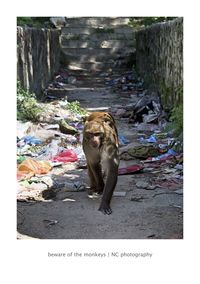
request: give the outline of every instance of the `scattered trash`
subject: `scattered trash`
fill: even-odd
[[[119,144],[122,145],[127,145],[130,141],[123,136],[124,135],[119,135]]]
[[[59,129],[59,124],[49,124],[51,125],[47,125],[44,127],[46,130],[53,129]]]
[[[18,166],[17,173],[18,178],[22,179],[22,176],[26,176],[28,174],[34,175],[35,174],[45,174],[49,172],[52,168],[52,167],[48,161],[38,161],[28,158],[25,160]]]
[[[87,186],[86,185],[86,184],[80,181],[73,181],[69,182],[65,181],[67,182],[62,183],[59,185],[57,185],[61,188],[64,188],[65,191],[70,192],[76,192],[85,191]]]
[[[183,165],[181,164],[176,164],[176,166],[174,168],[178,170],[183,170]]]
[[[64,151],[58,154],[53,157],[52,156],[52,161],[55,162],[64,162],[62,163],[76,162],[78,159],[77,154],[72,150],[67,150],[65,151]]]
[[[130,72],[126,72],[119,77],[114,79],[108,78],[106,78],[105,84],[109,86],[112,86],[113,90],[121,90],[124,92],[135,90],[139,91],[143,90],[143,85],[144,83],[142,79],[138,78],[135,72],[133,71],[128,71]]]
[[[136,146],[133,148],[128,149],[128,154],[135,158],[143,159],[147,159],[149,157],[153,157],[158,155],[159,151],[157,148],[151,145],[143,145],[139,146]]]
[[[164,150],[168,149],[168,144],[158,144],[159,149]]]
[[[17,171],[17,180],[19,181],[27,179],[30,179],[33,175],[34,177],[34,172],[25,171],[19,170],[21,171]]]
[[[135,128],[137,128],[137,131],[142,131],[153,132],[157,130],[159,126],[157,125],[159,124],[154,123],[156,124],[151,123],[153,124],[143,123],[145,122],[137,123],[139,122],[133,124],[134,129]]]
[[[17,137],[20,139],[28,134],[31,128],[32,124],[32,122],[27,122],[25,123],[21,121],[17,121]]]
[[[59,103],[60,106],[62,107],[66,107],[68,104],[67,98],[66,100],[61,101],[63,100],[61,100]]]
[[[23,156],[17,156],[17,163],[19,164],[25,160],[26,158]]]
[[[42,144],[42,141],[39,139],[33,136],[26,136],[21,139],[27,144],[32,145],[37,145]]]
[[[58,167],[64,164],[63,162],[53,162],[51,161],[50,163],[52,167]]]
[[[38,156],[38,159],[45,160],[50,160],[59,153],[64,150],[64,148],[59,146],[58,144],[61,142],[59,138],[59,140],[55,140],[55,139],[50,142],[52,143],[50,143],[45,147],[41,150]]]
[[[139,165],[132,165],[130,166],[129,166],[125,168],[120,168],[118,171],[118,175],[130,174],[141,171],[143,168],[143,166]]]
[[[82,139],[82,131],[84,126],[81,113],[72,114],[67,106],[69,103],[66,94],[73,88],[73,84],[80,84],[80,80],[84,81],[84,75],[80,71],[80,76],[74,76],[74,72],[63,68],[55,75],[54,80],[44,92],[44,106],[45,112],[40,115],[39,123],[17,121],[17,168],[18,192],[17,196],[19,200],[45,200],[62,197],[62,201],[76,201],[65,197],[67,192],[78,192],[87,190],[87,185],[82,182],[82,172],[85,179],[86,170],[81,170],[87,168],[86,159],[81,145]],[[104,98],[109,99],[108,89],[118,92],[123,98],[125,103],[119,103],[110,107],[101,105],[97,108],[92,105],[87,111],[112,111],[115,117],[124,123],[121,127],[127,123],[133,123],[127,127],[131,132],[127,136],[129,140],[121,133],[119,137],[120,149],[120,160],[131,160],[130,165],[119,168],[118,175],[139,173],[134,179],[140,176],[140,180],[136,180],[136,187],[130,200],[134,202],[141,202],[147,198],[151,198],[157,195],[170,193],[182,195],[184,189],[180,189],[183,177],[183,166],[182,143],[173,137],[173,132],[166,132],[164,126],[166,122],[160,101],[156,93],[145,90],[143,80],[137,76],[133,70],[114,77],[111,71],[99,74],[106,90],[101,92]],[[127,191],[114,191],[113,196],[120,197],[126,197]],[[57,224],[58,220],[44,219],[44,223],[48,226]],[[162,188],[163,192],[159,192],[153,195],[147,191]],[[156,179],[147,181],[147,177],[152,176]],[[93,194],[92,198],[101,198],[101,196]],[[155,237],[152,233],[148,238]],[[179,204],[173,207],[180,208]],[[92,92],[96,89],[89,88]]]
[[[155,130],[154,136],[158,139],[163,139],[168,137],[168,133],[157,133]]]
[[[76,129],[68,124],[65,120],[61,120],[59,126],[61,132],[65,134],[69,134],[73,135],[77,133],[78,133],[77,129]]]
[[[68,123],[68,124],[73,127],[77,130],[83,130],[84,126],[85,125],[81,122],[83,121],[73,122],[74,121]]]
[[[143,117],[143,122],[148,123],[157,123],[158,122],[158,118],[159,118],[158,114],[154,114],[149,112],[148,116],[147,114],[144,114]]]
[[[83,162],[81,163],[86,162],[86,158],[84,153],[82,147],[75,147],[77,148],[73,148],[74,154],[75,152],[79,161],[79,164],[81,162]]]
[[[137,122],[141,123],[142,122],[149,123],[158,122],[158,119],[162,113],[162,109],[161,104],[160,104],[158,95],[152,92],[151,94],[147,94],[138,100],[134,107],[133,108],[132,113],[129,119],[129,122]]]
[[[156,143],[157,141],[156,137],[153,135],[150,136],[150,137],[146,139],[143,137],[142,137],[138,140],[142,143]]]
[[[167,152],[167,153],[159,155],[160,156],[148,158],[149,161],[163,161],[169,159],[173,158],[172,157],[177,155],[177,154],[173,149],[169,149]]]
[[[152,185],[148,182],[142,181],[138,181],[136,184],[136,185],[138,188],[142,188],[148,190],[154,190],[156,187],[156,185]]]

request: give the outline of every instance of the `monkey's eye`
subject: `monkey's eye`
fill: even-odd
[[[101,135],[101,133],[99,132],[97,132],[93,134],[95,137],[96,135],[96,137]]]
[[[95,133],[87,132],[87,133],[88,138],[92,138],[97,135]]]

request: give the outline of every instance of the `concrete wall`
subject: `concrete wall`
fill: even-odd
[[[27,28],[17,27],[17,79],[21,81],[22,85],[25,89],[28,89],[36,94],[38,98],[40,97],[42,90],[46,87],[48,83],[52,78],[54,74],[59,68],[60,52],[60,47],[59,40],[60,32],[57,30],[49,29],[45,29]]]
[[[138,72],[144,79],[148,87],[159,91],[164,107],[170,108],[182,102],[182,92],[180,91],[183,87],[183,18],[179,18],[172,21],[153,25],[136,33],[136,67]]]

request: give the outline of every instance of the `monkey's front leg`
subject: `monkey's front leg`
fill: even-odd
[[[107,166],[107,176],[103,194],[101,202],[99,209],[103,214],[108,214],[109,216],[112,212],[112,210],[110,206],[111,199],[117,182],[118,174],[118,168],[119,162],[117,157],[111,160],[107,160],[105,163],[106,168]]]

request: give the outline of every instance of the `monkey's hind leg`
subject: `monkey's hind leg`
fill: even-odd
[[[101,171],[101,166],[100,164],[96,164],[90,165],[92,164],[88,163],[88,173],[90,180],[90,190],[89,188],[88,193],[89,197],[94,194],[94,193],[98,195],[102,193],[104,188],[104,183]]]

